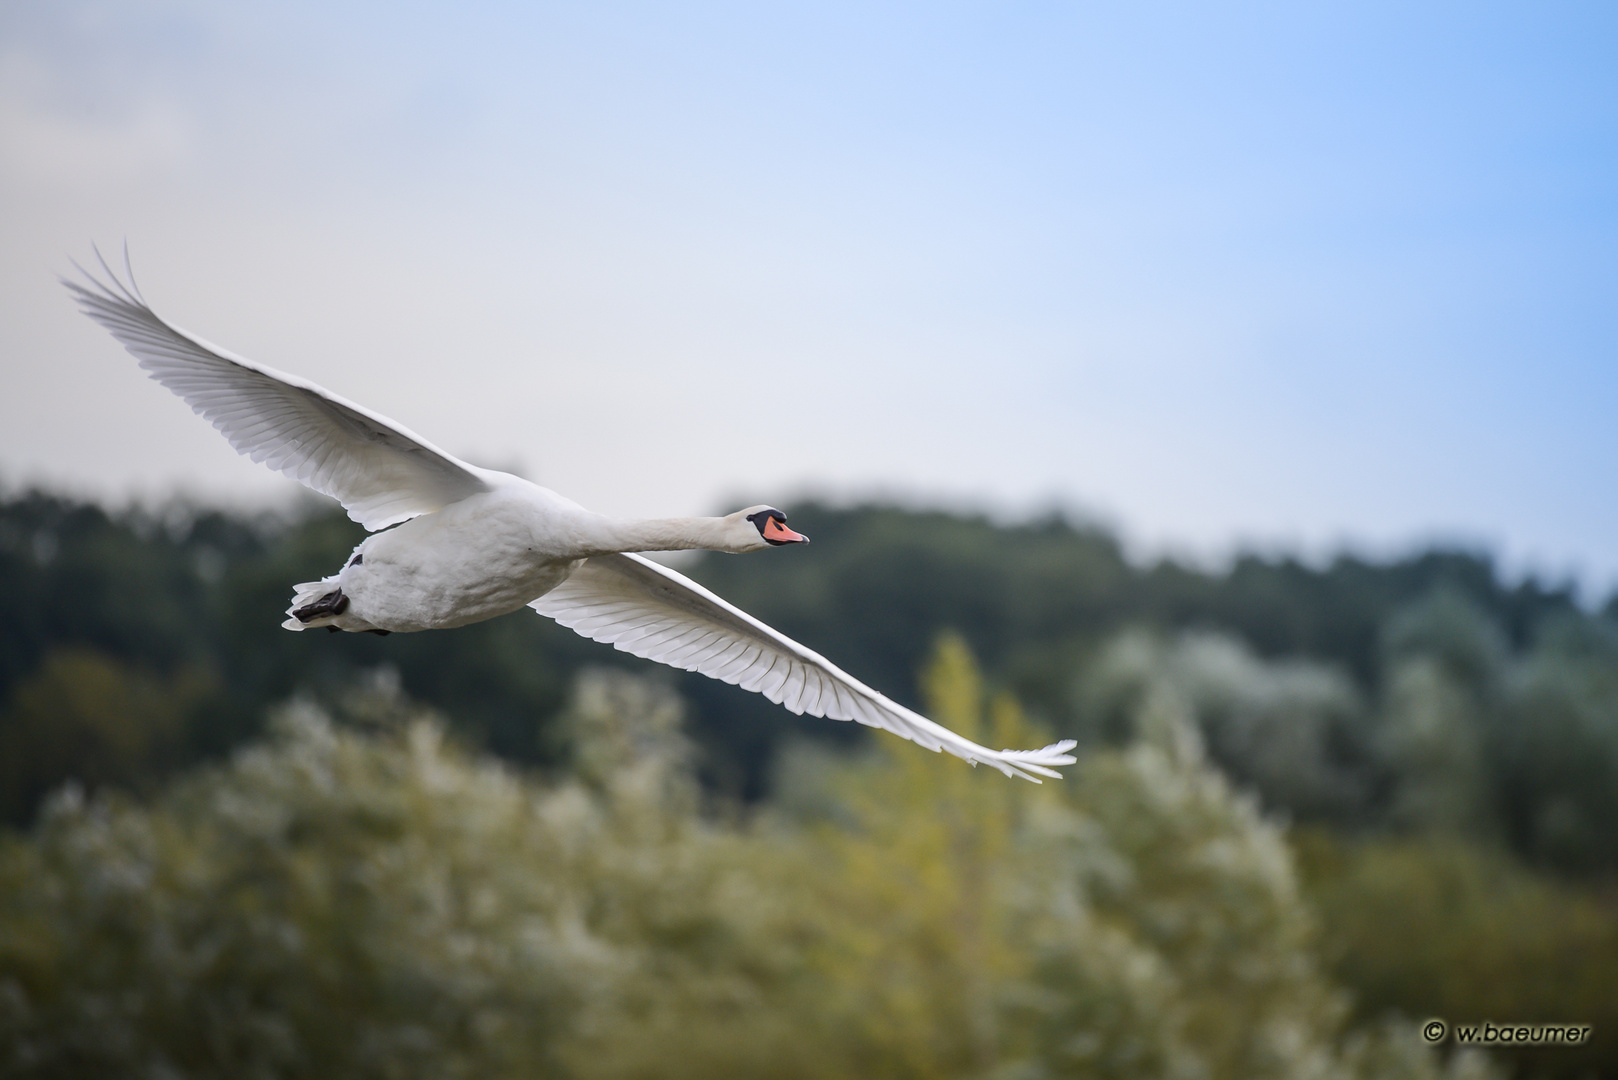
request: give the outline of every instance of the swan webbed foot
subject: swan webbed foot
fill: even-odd
[[[291,615],[303,623],[307,623],[323,616],[333,616],[340,615],[347,610],[350,602],[340,588],[328,593],[311,603],[293,611]]]

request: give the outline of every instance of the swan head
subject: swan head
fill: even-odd
[[[787,517],[785,513],[769,505],[758,505],[737,512],[727,517],[727,522],[734,522],[734,528],[742,539],[736,550],[760,550],[767,547],[809,542],[809,538],[788,528],[785,524]]]

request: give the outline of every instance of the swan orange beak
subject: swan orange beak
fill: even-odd
[[[788,528],[775,517],[766,518],[762,532],[763,537],[772,544],[802,543],[809,543],[809,538]]]

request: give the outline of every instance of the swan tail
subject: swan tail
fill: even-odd
[[[346,599],[341,594],[336,577],[329,577],[316,582],[300,583],[294,586],[294,597],[286,613],[288,617],[281,625],[286,629],[297,631],[335,624],[347,606]]]

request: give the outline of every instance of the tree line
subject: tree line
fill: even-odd
[[[513,833],[454,841],[456,811],[410,810],[411,743],[394,714],[427,711],[439,773],[514,784],[556,830],[571,806],[611,818],[630,776],[679,795],[676,833],[641,834],[568,903],[605,904],[625,888],[652,912],[697,911],[677,927],[640,913],[611,945],[666,974],[711,1013],[771,1025],[772,1037],[826,1036],[851,1016],[866,1024],[827,1060],[900,1075],[979,1075],[989,1062],[1023,1061],[1026,1075],[1131,1075],[1127,1053],[1149,1054],[1152,1074],[1257,1075],[1256,1044],[1219,1042],[1216,1003],[1185,981],[1229,945],[1311,973],[1231,1003],[1248,1035],[1286,1017],[1336,1069],[1422,1075],[1442,1062],[1405,1042],[1391,1017],[1591,1023],[1596,1036],[1583,1048],[1515,1052],[1513,1062],[1537,1075],[1618,1075],[1618,921],[1612,899],[1618,835],[1618,606],[1582,608],[1568,586],[1503,581],[1485,553],[1434,550],[1379,562],[1344,555],[1323,565],[1245,555],[1223,570],[1131,561],[1105,531],[1057,517],[1017,525],[882,506],[794,505],[791,520],[815,545],[746,557],[705,554],[683,570],[903,702],[1017,745],[1036,734],[1080,739],[1084,755],[1057,812],[971,771],[852,725],[795,717],[737,689],[624,657],[525,612],[450,632],[394,636],[289,634],[278,626],[292,583],[333,571],[363,534],[335,512],[241,516],[183,504],[119,513],[40,491],[0,501],[0,809],[11,826],[0,980],[0,1024],[62,1055],[77,1012],[151,975],[158,959],[126,951],[142,933],[91,903],[111,866],[145,865],[154,883],[218,857],[224,877],[116,917],[161,921],[189,909],[201,922],[162,935],[260,935],[237,902],[259,863],[233,863],[243,804],[285,825],[325,805],[307,770],[337,747],[370,770],[334,832],[279,834],[284,871],[406,848],[460,866],[454,843],[519,844]],[[493,1069],[484,1053],[543,1054],[556,1075],[596,1075],[576,1063],[605,1050],[575,1035],[631,1023],[616,1008],[710,1042],[690,1060],[747,1072],[721,1053],[773,1053],[698,1022],[675,1001],[579,1005],[580,986],[619,986],[589,963],[540,988],[517,971],[461,970],[432,941],[405,960],[449,1026],[414,1033],[372,978],[376,959],[350,951],[318,993],[294,960],[244,952],[207,978],[230,981],[267,962],[290,983],[265,995],[358,995],[375,1006],[379,1062],[419,1035],[473,1056],[422,1058]],[[760,903],[792,907],[774,932],[828,951],[785,956],[714,908],[718,877],[699,877],[685,900],[619,877],[660,844],[717,870],[774,851],[767,875],[726,879]],[[1045,952],[1019,953],[987,879],[1067,892],[1094,952],[1066,953],[1060,919]],[[485,977],[526,1007],[560,1010],[555,1038],[465,1044],[476,1011],[453,988]],[[1100,838],[1079,885],[1060,885],[1010,853],[1036,849],[1070,869],[1080,854],[1030,839],[1051,822]],[[1106,899],[1129,882],[1170,921],[1208,919],[1210,939],[1181,948]],[[1057,1069],[1056,1033],[1102,1012],[1130,1034],[1135,1051],[1102,1040]],[[406,917],[374,897],[376,927],[339,927],[318,907],[282,911],[279,924],[361,941]],[[876,914],[928,880],[941,890],[901,933]],[[526,884],[502,877],[523,906],[562,854],[526,851]],[[1270,905],[1259,929],[1221,922],[1221,895]],[[92,946],[112,953],[105,987],[79,981],[71,957]],[[131,1045],[171,1046],[167,1018],[129,1017]],[[1195,877],[1210,851],[1258,861],[1229,879]],[[965,997],[909,1000],[907,986],[966,979]],[[647,1071],[655,1051],[618,1041],[618,1076]],[[865,913],[836,927],[786,902],[822,889],[815,910]],[[270,1010],[275,1020],[318,1042],[321,1018]],[[940,955],[959,926],[976,926],[972,957]],[[1155,963],[1172,978],[1159,989],[1116,981]],[[1177,810],[1141,803],[1211,783]],[[286,709],[336,718],[270,729]],[[1053,1014],[1003,1007],[1001,995],[1046,1001]],[[797,994],[809,986],[839,1005],[814,1013]],[[971,821],[980,811],[999,824],[989,849]],[[753,1014],[703,994],[739,994],[767,1012]],[[900,934],[904,949],[884,952],[869,926]],[[831,970],[791,968],[806,955],[839,957]],[[224,1023],[262,1032],[266,1018],[244,1012]],[[942,898],[977,889],[975,901],[951,909]],[[1175,986],[1173,1008],[1143,1005]]]

